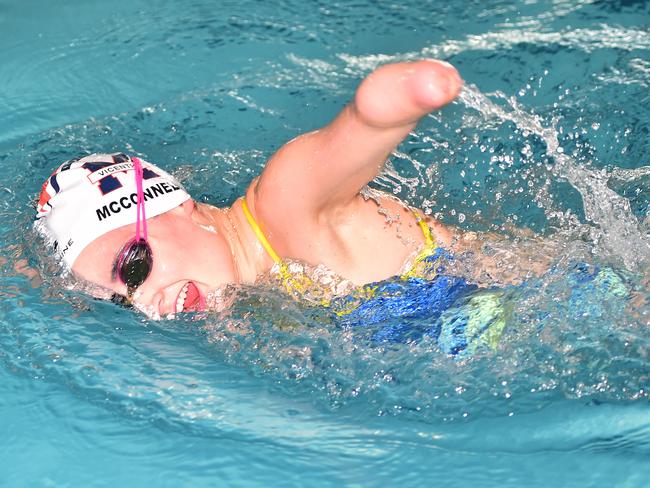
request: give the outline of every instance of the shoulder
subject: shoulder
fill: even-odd
[[[418,207],[413,206],[393,195],[375,190],[371,190],[365,195],[360,196],[367,200],[373,200],[377,203],[377,207],[386,209],[390,214],[385,216],[389,220],[393,217],[397,216],[402,225],[415,228],[417,233],[420,234],[420,222],[424,222],[431,232],[438,246],[443,247],[448,249],[452,247],[459,234],[458,230],[452,227],[448,226],[437,220]]]

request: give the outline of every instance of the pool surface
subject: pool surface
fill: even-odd
[[[0,487],[144,486],[309,486],[646,487],[650,478],[650,2],[629,0],[423,1],[269,1],[211,2],[207,0],[0,2],[0,299]],[[398,149],[372,186],[395,194],[447,223],[466,230],[492,231],[512,237],[489,251],[505,274],[513,252],[552,257],[550,271],[502,293],[509,314],[498,344],[451,357],[426,333],[413,340],[382,342],[368,338],[394,324],[391,317],[365,327],[348,327],[308,304],[292,302],[271,284],[227,290],[235,304],[229,311],[160,322],[83,295],[70,277],[61,276],[32,229],[34,202],[42,182],[61,161],[86,153],[122,151],[148,159],[176,175],[198,200],[222,206],[234,201],[277,148],[291,138],[327,123],[350,98],[361,79],[380,63],[425,57],[441,58],[455,64],[467,83],[458,101],[424,120]],[[487,271],[460,259],[449,272],[484,281]],[[410,326],[426,329],[425,317],[414,317]]]

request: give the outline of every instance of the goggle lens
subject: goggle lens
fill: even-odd
[[[142,285],[149,275],[151,271],[153,263],[153,255],[150,245],[143,239],[132,239],[125,247],[121,253],[117,265],[117,273],[121,281],[127,285],[129,296],[133,294],[138,287]]]

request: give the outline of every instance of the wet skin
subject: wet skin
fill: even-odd
[[[344,278],[358,284],[376,281],[398,274],[406,262],[423,244],[423,236],[412,213],[400,202],[388,197],[365,198],[359,193],[380,171],[390,153],[424,115],[447,104],[458,95],[462,82],[455,69],[446,63],[426,60],[412,63],[398,63],[380,67],[361,83],[352,102],[326,127],[295,138],[275,153],[260,176],[253,181],[245,193],[252,213],[271,244],[282,258],[299,260],[313,265],[322,264]],[[176,312],[179,295],[188,282],[195,284],[202,296],[228,283],[254,283],[258,276],[268,273],[273,263],[258,241],[243,213],[240,198],[231,207],[222,209],[188,202],[173,210],[149,220],[149,239],[154,258],[151,274],[133,296],[135,302],[163,316]],[[126,226],[108,233],[91,243],[80,255],[73,267],[74,273],[86,280],[119,294],[126,295],[126,286],[112,276],[114,259],[126,242],[134,236],[134,226]],[[451,245],[450,232],[441,225],[428,220],[440,245]]]

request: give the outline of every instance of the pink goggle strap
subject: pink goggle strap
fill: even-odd
[[[140,159],[136,157],[131,157],[134,165],[136,181],[137,201],[136,239],[138,243],[142,237],[146,242],[147,240],[147,224],[145,210],[145,206],[143,188],[143,168]],[[141,221],[142,223],[142,235],[141,237],[140,231]]]

